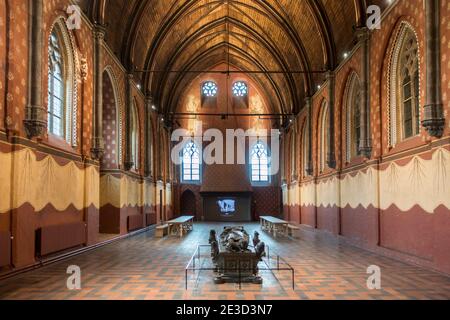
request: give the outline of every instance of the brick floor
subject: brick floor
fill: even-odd
[[[215,285],[212,281],[213,274],[209,271],[189,273],[188,282],[189,288],[185,290],[184,269],[198,244],[207,244],[210,229],[220,230],[223,225],[202,223],[195,225],[195,230],[183,239],[173,237],[158,239],[153,236],[153,232],[144,233],[46,267],[0,282],[0,299],[128,299],[154,299],[159,300],[200,299],[237,300],[252,299],[262,300],[267,299],[450,299],[450,278],[346,245],[339,244],[335,239],[303,230],[299,239],[274,239],[262,231],[261,238],[269,245],[273,258],[277,253],[288,261],[295,270],[295,290],[292,290],[290,273],[265,271],[260,272],[264,280],[263,285],[243,284],[241,291],[236,284]],[[66,287],[67,275],[66,270],[69,265],[78,265],[82,271],[82,291],[69,291]],[[378,265],[382,271],[382,290],[376,291],[368,290],[366,285],[367,277],[366,270],[369,265]],[[201,263],[204,267],[210,265],[208,249],[204,249],[204,254]],[[246,228],[251,233],[260,227],[256,224],[247,224]]]

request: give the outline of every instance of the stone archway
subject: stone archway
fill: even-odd
[[[109,72],[105,69],[103,77],[103,108],[102,112],[104,148],[104,155],[101,164],[101,185],[100,202],[99,233],[117,234],[121,233],[120,226],[121,217],[120,219],[121,203],[116,199],[120,199],[120,189],[116,185],[118,180],[111,174],[112,171],[120,169],[120,150],[119,113],[119,105],[113,80]]]
[[[186,190],[182,193],[180,207],[181,211],[181,215],[189,215],[196,216],[197,212],[196,205],[196,198],[194,193],[190,190]]]

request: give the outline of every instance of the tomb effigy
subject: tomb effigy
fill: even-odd
[[[217,238],[216,230],[211,230],[209,242],[211,246],[211,252],[212,260],[215,266],[216,276],[214,280],[215,284],[232,283],[250,283],[261,284],[263,280],[259,275],[258,265],[262,260],[265,255],[265,244],[259,240],[259,235],[256,231],[253,240],[254,246],[249,246],[250,241],[250,237],[244,227],[225,227],[219,238]]]

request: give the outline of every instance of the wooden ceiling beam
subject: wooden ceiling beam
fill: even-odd
[[[326,54],[324,64],[328,70],[334,70],[337,65],[337,52],[331,23],[328,17],[324,6],[321,1],[315,0],[306,0],[312,12],[319,30],[320,30],[322,40],[322,44],[325,50]]]
[[[92,0],[89,14],[92,21],[96,24],[105,25],[105,17],[107,0]]]
[[[205,62],[208,57],[216,50],[223,49],[230,44],[222,43],[217,45],[213,46],[202,52],[197,54],[184,66],[183,70],[190,70],[194,66],[200,62]],[[266,77],[269,82],[275,94],[279,106],[278,111],[281,112],[286,113],[286,107],[283,100],[282,95],[282,90],[276,83],[276,81],[269,75]],[[264,70],[264,66],[258,61],[251,56],[246,52],[240,48],[230,45],[230,49],[237,52],[241,58],[245,60],[259,69]],[[174,91],[172,92],[181,91],[185,89],[181,84],[184,79],[187,84],[195,77],[195,75],[191,75],[187,77],[181,74],[178,74],[174,83],[171,87]],[[172,112],[176,106],[176,102],[180,98],[176,94],[168,95],[166,112]],[[225,60],[223,61],[219,61],[215,64],[222,62],[226,62]],[[267,95],[267,97],[271,98],[271,95]],[[163,99],[162,103],[167,103]],[[236,66],[236,67],[240,69],[240,66]],[[207,63],[210,65],[210,62]]]
[[[306,55],[306,50],[294,28],[286,19],[265,0],[262,0],[256,4],[261,6],[264,10],[266,18],[276,22],[282,32],[288,35],[292,42],[303,66],[305,71],[311,70],[307,53]],[[165,22],[158,32],[156,38],[150,47],[145,63],[145,69],[149,70],[153,68],[156,55],[162,40],[165,38],[176,23],[185,16],[186,12],[192,13],[192,10],[195,3],[191,1],[186,1],[183,5],[178,8]],[[305,90],[308,94],[312,91],[313,85],[312,75],[307,72],[303,75],[305,82]],[[293,95],[293,106],[297,109],[301,108],[302,102],[298,95],[302,93],[301,90],[295,90],[297,94]],[[148,74],[143,81],[147,88],[151,80]],[[291,83],[296,81],[290,79]],[[254,7],[250,6],[250,8],[256,9]],[[231,3],[235,3],[232,0]]]
[[[179,57],[182,53],[189,52],[188,47],[198,42],[200,37],[207,32],[223,25],[227,22],[238,28],[249,35],[251,39],[271,54],[281,70],[285,72],[285,77],[289,87],[290,96],[291,100],[297,91],[296,85],[292,78],[292,74],[289,74],[289,68],[281,55],[278,51],[275,44],[270,42],[267,38],[260,35],[249,26],[235,19],[229,19],[221,18],[223,19],[213,21],[200,29],[184,40],[182,44],[176,48],[175,52],[171,53],[168,63],[164,66],[163,70],[171,70]],[[151,92],[156,92],[159,94],[163,94],[164,90],[167,86],[167,80],[169,73],[167,73],[162,75],[162,79],[158,83],[154,90],[150,89]],[[255,57],[258,61],[263,61],[262,57]],[[269,68],[264,67],[265,71]]]
[[[128,22],[126,27],[129,32],[124,33],[122,44],[121,57],[122,62],[129,71],[133,68],[133,59],[132,54],[136,39],[137,39],[138,29],[141,24],[148,1],[137,1],[134,6],[131,17]]]

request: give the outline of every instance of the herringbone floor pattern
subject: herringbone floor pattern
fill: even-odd
[[[209,271],[189,273],[188,290],[185,290],[184,269],[198,244],[207,244],[210,229],[221,230],[221,224],[195,224],[195,230],[182,239],[173,237],[157,239],[149,232],[111,244],[101,248],[8,280],[0,282],[0,299],[89,299],[121,299],[149,299],[164,300],[195,299],[239,300],[296,299],[450,299],[450,278],[348,246],[340,244],[331,238],[302,231],[300,239],[274,239],[262,232],[261,237],[270,247],[272,255],[278,254],[287,260],[295,270],[295,290],[292,290],[290,273],[265,271],[260,272],[264,280],[263,285],[243,284],[241,291],[236,284],[215,285],[212,281],[213,274]],[[67,277],[66,270],[69,265],[78,265],[82,272],[82,289],[78,291],[69,291],[66,286]],[[367,276],[366,271],[369,265],[378,265],[382,271],[382,289],[373,291],[366,289]],[[201,264],[205,266],[210,264],[206,248]],[[252,233],[260,227],[256,224],[247,224],[247,230]]]

